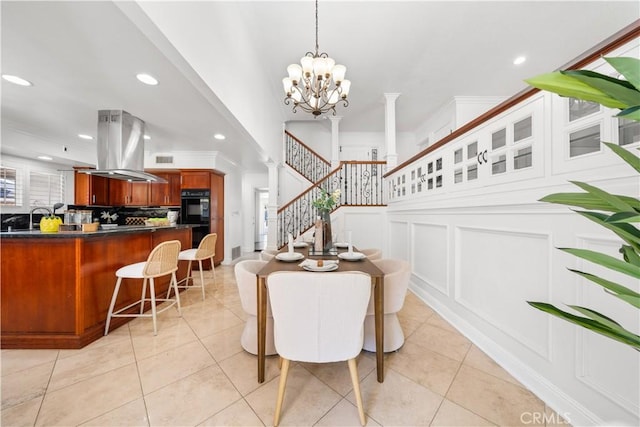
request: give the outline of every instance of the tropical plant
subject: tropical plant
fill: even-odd
[[[612,194],[583,182],[571,181],[585,192],[577,193],[558,193],[545,196],[541,201],[578,207],[577,213],[615,233],[623,242],[620,251],[622,259],[587,249],[559,248],[579,258],[631,277],[640,280],[640,230],[636,224],[640,223],[640,200],[634,197]],[[618,79],[588,70],[559,71],[542,75],[526,80],[531,86],[565,96],[598,103],[607,107],[621,109],[617,117],[640,122],[640,60],[626,57],[604,58],[624,79]],[[630,346],[640,352],[640,336],[624,327],[609,317],[589,308],[575,305],[568,305],[576,314],[562,310],[549,303],[527,301],[531,306],[602,335]],[[568,269],[575,273],[604,288],[604,292],[640,310],[640,294],[620,284],[583,271]],[[640,174],[640,157],[615,144],[602,142],[610,149]]]

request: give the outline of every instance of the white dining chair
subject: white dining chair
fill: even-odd
[[[372,261],[378,260],[382,258],[382,253],[380,249],[372,248],[367,248],[363,249],[360,249],[359,252],[360,252],[367,256],[368,259]]]
[[[277,256],[278,251],[276,250],[270,250],[264,249],[260,254],[261,259],[264,261],[269,261],[275,257],[276,254]]]
[[[149,254],[147,261],[127,265],[120,268],[116,271],[117,279],[107,316],[104,335],[108,334],[112,317],[152,317],[154,334],[157,335],[156,315],[177,304],[177,312],[181,315],[180,301],[175,273],[178,268],[178,255],[180,251],[181,243],[177,240],[161,242]],[[134,279],[143,279],[141,299],[124,307],[114,311],[123,278]],[[155,278],[171,275],[169,289],[173,288],[175,292],[175,298],[156,298]],[[144,314],[144,305],[148,300],[151,304],[151,314]],[[156,302],[168,302],[160,311],[156,309]],[[139,313],[126,312],[140,303]],[[146,297],[147,282],[149,286],[149,298]]]
[[[406,261],[397,259],[382,259],[373,262],[384,274],[384,352],[390,352],[395,351],[401,347],[404,343],[404,335],[397,314],[402,308],[405,298],[411,274],[410,264]],[[374,300],[372,296],[369,302],[367,313],[364,324],[364,340],[363,349],[372,352],[376,352],[375,339],[375,329]]]
[[[361,424],[366,425],[356,362],[356,357],[361,353],[363,338],[363,322],[371,292],[371,276],[357,272],[333,273],[289,272],[277,272],[269,275],[267,283],[274,321],[274,332],[275,346],[282,361],[281,373],[274,417],[274,427],[279,424],[290,361],[322,363],[330,362],[347,361],[355,395]]]
[[[248,316],[246,323],[241,336],[241,344],[244,350],[252,354],[257,355],[257,306],[256,273],[266,265],[268,261],[252,260],[245,260],[237,263],[234,269],[236,281],[240,297],[242,307]],[[276,354],[273,335],[273,319],[269,302],[267,301],[266,341],[265,354],[270,355]]]

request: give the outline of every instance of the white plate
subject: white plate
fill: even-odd
[[[349,244],[346,242],[338,242],[333,245],[337,248],[348,248]]]
[[[287,252],[281,252],[276,255],[275,258],[281,261],[285,261],[289,262],[296,261],[300,260],[304,258],[304,256],[302,253],[296,252],[291,253]]]
[[[332,263],[328,264],[326,264],[321,267],[314,266],[310,265],[307,264],[303,265],[303,269],[314,272],[326,272],[333,271],[338,269],[338,264]]]
[[[338,258],[346,260],[349,261],[355,261],[360,260],[366,258],[366,255],[362,253],[358,252],[352,252],[350,255],[349,252],[343,252],[338,254]]]
[[[305,242],[294,242],[293,246],[295,247],[293,248],[301,248],[306,247],[309,245]]]

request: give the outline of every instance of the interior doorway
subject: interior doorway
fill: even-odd
[[[268,210],[269,192],[265,189],[256,189],[255,194],[255,206],[256,208],[254,222],[255,229],[254,234],[254,251],[261,251],[266,248],[268,231]]]

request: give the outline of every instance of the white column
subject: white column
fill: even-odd
[[[268,223],[267,244],[266,248],[272,250],[277,250],[277,221],[278,199],[278,164],[270,161],[266,163],[268,170],[269,192],[268,209],[267,207],[268,215]]]
[[[331,125],[332,137],[331,141],[332,145],[331,158],[331,168],[332,170],[338,167],[340,160],[339,149],[340,151],[339,138],[339,123],[343,116],[332,116],[328,118],[331,120]]]
[[[386,153],[387,169],[389,170],[397,165],[396,136],[395,105],[396,100],[400,95],[400,93],[385,93],[385,139]]]

